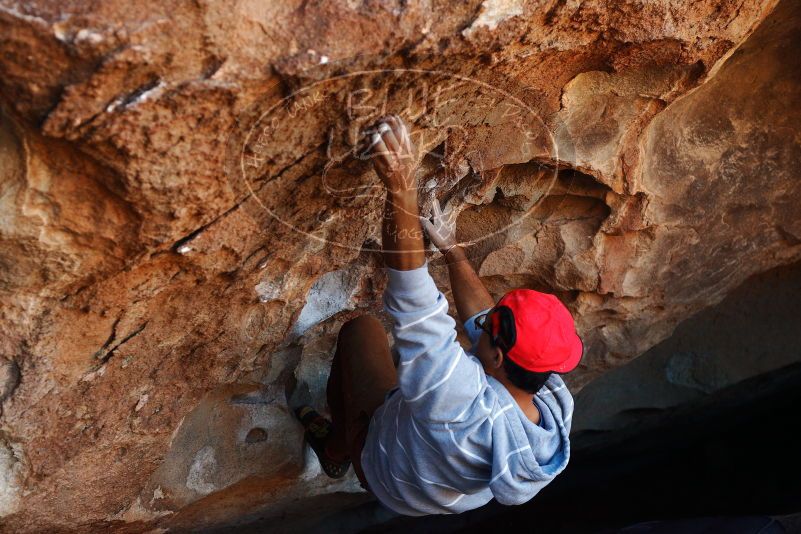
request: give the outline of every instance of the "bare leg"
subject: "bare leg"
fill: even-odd
[[[337,462],[349,461],[346,431],[346,420],[344,397],[345,390],[342,377],[342,352],[343,346],[341,342],[342,334],[341,329],[327,384],[326,395],[333,426],[326,442],[325,452],[328,457]]]
[[[396,371],[392,360],[386,332],[380,322],[374,317],[366,315],[354,319],[344,324],[340,331],[327,388],[327,398],[332,417],[332,429],[326,442],[326,453],[332,460],[341,461],[348,458],[353,461],[357,472],[361,476],[360,456],[366,431],[373,413],[383,403],[386,393],[397,384]]]

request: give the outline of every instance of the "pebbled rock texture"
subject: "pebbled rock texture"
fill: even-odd
[[[581,367],[568,378],[574,391],[667,338],[681,319],[718,302],[750,275],[801,259],[801,78],[801,10],[794,1],[723,0],[630,2],[489,0],[460,2],[351,0],[279,2],[0,0],[0,428],[0,530],[10,532],[176,529],[229,523],[250,513],[274,514],[337,492],[364,499],[355,479],[330,483],[309,458],[285,395],[323,405],[325,379],[339,324],[360,313],[380,313],[384,281],[379,253],[381,191],[368,163],[358,156],[358,131],[385,112],[401,113],[411,124],[424,153],[419,176],[424,213],[435,195],[450,207],[474,265],[495,296],[520,286],[556,292],[574,312],[587,349]],[[449,286],[440,256],[430,254],[431,271],[444,290]]]

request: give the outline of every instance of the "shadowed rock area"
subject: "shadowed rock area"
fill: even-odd
[[[288,409],[285,388],[320,406],[338,326],[356,314],[381,312],[380,208],[383,194],[369,163],[359,156],[358,132],[387,111],[402,115],[426,152],[418,176],[425,213],[435,196],[452,210],[471,259],[495,298],[517,286],[554,292],[572,309],[587,350],[580,368],[567,377],[573,393],[663,341],[683,319],[718,302],[752,275],[801,260],[801,10],[796,2],[725,1],[622,3],[475,0],[442,4],[424,1],[156,2],[0,0],[0,505],[0,530],[12,532],[178,529],[226,525],[250,514],[279,515],[286,510],[331,510],[366,500],[354,477],[333,483],[319,472]],[[428,258],[439,287],[448,288],[441,255]],[[699,377],[681,371],[705,367],[678,363],[674,375],[695,386]]]

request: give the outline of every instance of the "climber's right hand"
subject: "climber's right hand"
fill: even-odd
[[[435,198],[432,205],[432,215],[430,219],[420,216],[421,223],[425,229],[431,242],[438,248],[443,255],[447,254],[450,250],[458,244],[456,240],[456,223],[454,211],[448,209],[443,214],[439,201]]]
[[[380,121],[370,140],[370,149],[375,170],[387,189],[392,193],[416,192],[417,185],[415,173],[417,166],[415,148],[413,144],[407,127],[402,119],[396,115],[390,115]]]

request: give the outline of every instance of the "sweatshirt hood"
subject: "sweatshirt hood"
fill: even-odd
[[[559,375],[551,375],[542,388],[532,398],[540,413],[540,423],[536,424],[529,420],[519,407],[504,414],[512,430],[509,437],[510,442],[501,448],[507,451],[503,456],[494,458],[490,487],[495,497],[503,504],[519,504],[527,501],[564,469],[569,461],[570,453],[569,435],[573,411],[573,398]],[[505,388],[498,382],[493,380],[493,386],[501,397],[506,397],[510,402],[514,400]],[[504,439],[499,435],[496,439]]]

